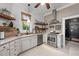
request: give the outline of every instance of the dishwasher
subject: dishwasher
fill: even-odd
[[[37,46],[41,45],[42,43],[43,45],[43,35],[37,35]]]

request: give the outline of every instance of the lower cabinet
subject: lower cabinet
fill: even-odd
[[[17,40],[16,40],[12,42],[10,42],[10,56],[14,56],[18,55],[21,51],[21,45],[19,44],[21,44],[19,39]]]
[[[30,47],[30,42],[28,37],[23,38],[21,39],[22,51],[28,50]]]
[[[19,40],[15,40],[15,45],[16,55],[18,55],[21,51],[21,40],[17,39]]]
[[[29,37],[25,37],[17,39],[8,43],[4,45],[0,46],[0,56],[16,56],[20,53],[29,49],[35,46],[37,46],[37,36],[29,36],[31,37],[27,36]]]
[[[0,48],[0,56],[9,56],[9,44],[6,44],[2,46]]]
[[[30,37],[30,46],[31,48],[35,46],[37,46],[37,36],[32,36],[34,37]]]
[[[21,40],[22,44],[22,51],[28,50],[29,49],[37,45],[37,36],[33,36],[31,37],[26,37],[21,39],[22,41]]]

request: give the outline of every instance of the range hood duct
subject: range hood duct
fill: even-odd
[[[51,21],[50,25],[51,24],[56,24],[60,22],[57,20],[57,12],[55,8],[52,12],[52,14],[54,17]]]

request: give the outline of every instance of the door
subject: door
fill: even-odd
[[[66,40],[71,41],[71,36],[70,31],[70,27],[69,22],[70,24],[70,19],[67,19],[65,22],[65,32]]]
[[[70,28],[71,38],[75,38],[71,40],[79,41],[79,18],[75,18],[77,19],[72,19],[70,22]]]

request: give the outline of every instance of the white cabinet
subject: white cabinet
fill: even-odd
[[[31,48],[37,45],[37,36],[28,36],[20,38],[19,38],[7,43],[8,44],[5,44],[1,46],[0,47],[0,56],[10,56],[8,55],[13,56],[15,56],[22,52]]]
[[[21,51],[21,45],[19,44],[21,44],[19,39],[16,39],[18,40],[14,40],[13,42],[10,42],[10,54],[11,56],[15,56],[19,54]]]
[[[28,37],[23,38],[21,39],[22,45],[22,51],[24,51],[30,48],[30,42]]]
[[[15,44],[13,45],[15,45],[16,55],[18,55],[21,51],[21,40],[19,39],[17,40],[15,40]]]
[[[28,50],[29,49],[37,45],[37,36],[31,36],[29,37],[21,38],[22,42],[21,40],[22,44],[22,51]]]
[[[4,44],[6,45],[0,46],[0,56],[9,56],[9,44]]]
[[[15,56],[16,55],[15,50],[15,42],[13,41],[14,42],[10,42],[10,56]]]
[[[57,46],[58,48],[62,48],[63,46],[62,34],[58,34],[57,37]]]
[[[31,37],[30,38],[30,48],[35,47],[33,46],[37,46],[37,36],[33,36]]]

